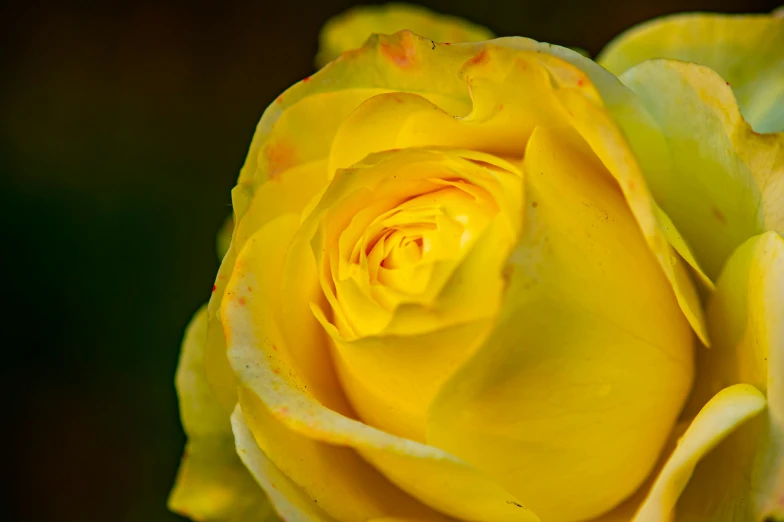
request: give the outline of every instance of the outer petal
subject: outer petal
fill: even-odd
[[[402,30],[409,30],[414,33],[438,42],[449,42],[453,43],[482,41],[493,38],[492,32],[481,26],[473,24],[457,17],[437,14],[421,6],[392,3],[380,6],[357,6],[329,20],[321,30],[319,52],[316,58],[316,67],[321,67],[339,56],[343,52],[361,47],[371,34],[393,34]]]
[[[687,263],[691,268],[696,277],[708,290],[713,291],[715,286],[712,280],[705,274],[690,247],[686,242],[668,215],[656,204],[654,208],[657,220],[665,236],[670,244]]]
[[[238,223],[236,232],[233,238],[235,251],[239,252],[249,237],[265,224],[278,216],[289,213],[299,214],[303,211],[314,196],[321,192],[326,186],[326,161],[316,161],[298,165],[288,170],[287,175],[277,179],[270,180],[258,187],[253,194],[246,211]]]
[[[335,522],[335,520],[320,508],[317,501],[310,497],[295,483],[278,469],[264,454],[258,446],[246,422],[239,404],[231,418],[237,453],[258,482],[269,493],[272,504],[283,519],[289,522]]]
[[[323,188],[327,181],[325,161],[311,161],[293,166],[286,171],[287,175],[271,179],[257,187],[241,184],[235,187],[232,192],[234,215],[220,233],[219,240],[227,249],[217,275],[208,307],[206,361],[208,383],[223,407],[225,419],[230,415],[237,401],[237,381],[228,363],[225,340],[218,313],[229,277],[233,270],[237,255],[249,237],[268,222],[283,214],[292,213],[299,214]]]
[[[249,191],[266,180],[281,176],[292,167],[326,158],[337,128],[351,111],[371,96],[387,92],[417,92],[452,114],[462,115],[471,110],[467,87],[455,73],[464,62],[472,56],[473,48],[470,44],[449,46],[437,45],[408,31],[404,31],[392,36],[374,35],[362,48],[347,52],[315,74],[288,89],[265,111],[257,127],[246,162],[240,174],[239,185]],[[244,211],[242,201],[235,201],[235,208],[241,215]]]
[[[237,456],[233,439],[229,433],[229,437],[193,438],[187,444],[175,485],[168,502],[169,509],[195,521],[206,522],[279,522],[279,518],[271,506],[265,494],[254,481],[243,464]]]
[[[741,116],[731,90],[715,72],[703,66],[668,60],[653,60],[640,64],[622,75],[622,81],[635,92],[660,126],[666,140],[672,168],[648,173],[648,181],[655,197],[691,246],[697,259],[711,277],[716,277],[730,253],[746,239],[766,230],[784,231],[784,133],[761,135],[754,132]]]
[[[551,62],[548,71],[557,87],[556,96],[569,117],[569,122],[604,164],[618,183],[651,249],[665,273],[677,297],[682,310],[692,327],[703,342],[709,344],[700,302],[684,267],[672,247],[687,261],[698,274],[703,271],[695,259],[672,222],[658,208],[646,184],[649,172],[668,168],[667,162],[662,162],[660,157],[664,148],[663,138],[633,93],[614,76],[591,60],[571,49],[522,38],[501,38],[493,42],[514,49],[529,50],[554,56],[559,59]],[[568,137],[569,133],[559,130],[560,137]]]
[[[649,190],[637,159],[622,133],[608,113],[572,91],[564,91],[559,98],[574,118],[574,124],[595,153],[617,181],[635,218],[641,229],[648,245],[666,276],[675,294],[681,309],[702,342],[707,346],[710,342],[706,331],[703,313],[699,298],[684,265],[675,254],[657,214],[657,208]]]
[[[528,48],[512,49],[489,41],[452,72],[459,75],[471,89],[472,110],[467,115],[456,115],[424,98],[413,94],[392,93],[373,97],[357,108],[341,125],[332,144],[329,170],[348,167],[371,153],[390,149],[414,147],[447,147],[475,150],[508,157],[521,158],[528,138],[536,125],[544,125],[574,136],[566,112],[561,108],[555,93],[559,87],[580,88],[585,95],[598,101],[598,94],[579,69],[553,57]]]
[[[765,398],[755,387],[745,384],[737,384],[721,391],[708,402],[693,421],[659,475],[653,487],[632,522],[663,522],[671,519],[671,513],[679,496],[691,477],[697,462],[738,426],[759,413],[765,408]],[[712,497],[714,492],[706,489],[702,494]],[[725,476],[717,476],[717,480],[724,480]],[[717,520],[714,516],[709,520]]]
[[[680,520],[708,520],[715,521],[748,520],[758,521],[784,512],[784,401],[784,239],[775,233],[770,232],[748,240],[733,254],[719,280],[716,292],[707,309],[712,338],[717,339],[713,349],[698,352],[698,376],[689,410],[694,411],[721,387],[741,382],[750,384],[768,395],[768,411],[745,424],[709,454],[698,466],[676,509]]]
[[[639,98],[617,78],[602,67],[574,50],[550,44],[544,44],[521,38],[502,38],[494,41],[513,48],[533,49],[551,54],[569,63],[583,71],[597,89],[603,106],[615,122],[598,126],[601,132],[594,134],[593,143],[601,143],[601,135],[615,143],[612,147],[622,150],[630,147],[646,180],[659,177],[672,171],[667,144],[659,126],[646,110]],[[614,175],[625,180],[621,184],[644,231],[652,248],[659,258],[685,307],[699,308],[688,295],[692,293],[687,284],[677,282],[681,277],[680,268],[668,269],[665,262],[669,257],[668,248],[662,248],[661,241],[662,234],[698,275],[697,276],[709,289],[714,285],[705,274],[690,247],[672,221],[654,202],[646,202],[651,196],[645,188],[629,191],[629,180],[633,186],[641,185],[640,173],[634,164],[631,169],[615,170]],[[594,130],[590,125],[584,128],[583,132]],[[697,318],[698,313],[694,311],[687,315]],[[658,221],[660,231],[651,226]],[[618,132],[616,126],[620,127],[623,137]],[[603,122],[605,116],[600,113]]]
[[[223,225],[219,231],[216,238],[216,243],[218,258],[221,259],[224,257],[230,246],[233,233],[234,225],[233,216],[231,215],[226,218]]]
[[[606,512],[633,492],[651,470],[689,391],[692,373],[692,333],[620,190],[597,159],[570,147],[553,132],[538,127],[529,141],[524,162],[528,203],[524,233],[509,263],[511,277],[497,327],[485,346],[445,385],[431,406],[428,441],[451,452],[496,477],[546,521],[580,520]]]
[[[713,69],[731,84],[746,120],[759,132],[784,131],[784,18],[773,15],[747,15],[739,16],[708,14],[683,14],[657,19],[635,27],[619,36],[604,49],[598,59],[599,63],[617,75],[648,59],[661,58],[674,59],[697,63]]]
[[[329,391],[316,386],[281,334],[278,318],[283,266],[281,249],[285,249],[298,225],[297,216],[280,218],[268,224],[250,239],[243,250],[225,297],[222,312],[232,366],[247,390],[240,398],[249,425],[254,415],[257,423],[251,425],[256,441],[274,463],[314,498],[332,517],[349,520],[359,517],[404,516],[431,518],[435,514],[393,488],[366,464],[361,473],[348,472],[362,467],[352,447],[359,451],[397,485],[431,506],[465,520],[495,522],[512,521],[533,521],[538,520],[514,498],[489,479],[461,461],[438,449],[389,435],[325,407],[319,401],[329,397]],[[353,491],[353,496],[333,496],[339,491]]]
[[[208,522],[233,522],[270,521],[279,520],[274,515],[263,492],[254,482],[237,456],[228,419],[212,394],[204,374],[204,351],[206,340],[207,311],[204,306],[195,315],[187,330],[183,343],[176,379],[183,425],[189,438],[175,485],[168,502],[170,509],[193,519]]]
[[[350,448],[335,446],[304,436],[290,429],[273,416],[258,398],[243,389],[239,395],[245,420],[259,447],[279,469],[326,513],[342,522],[363,522],[369,518],[391,515],[419,517],[442,520],[441,516],[425,507],[393,485],[388,480]]]

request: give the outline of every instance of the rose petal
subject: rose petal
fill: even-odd
[[[236,455],[230,425],[224,411],[213,396],[205,377],[204,356],[206,338],[207,316],[206,307],[202,307],[194,316],[185,333],[176,378],[182,422],[189,439],[182,460],[175,484],[167,503],[171,510],[194,519],[221,522],[246,522],[275,519],[270,506],[263,492],[255,483]]]
[[[652,60],[639,65],[624,73],[622,79],[637,95],[661,127],[667,143],[666,153],[671,161],[671,169],[648,173],[647,179],[657,200],[691,246],[697,259],[711,277],[716,277],[730,253],[745,240],[766,230],[784,231],[784,143],[784,133],[763,135],[755,133],[742,117],[730,88],[719,75],[706,67],[669,60]]]
[[[629,69],[649,59],[664,58],[696,63],[709,67],[721,75],[732,86],[744,116],[758,132],[784,131],[784,85],[781,80],[784,69],[784,18],[768,15],[681,14],[653,20],[630,29],[616,38],[602,51],[597,61],[616,75],[620,75]]]
[[[488,29],[456,17],[438,14],[420,6],[400,4],[388,4],[379,6],[357,6],[329,20],[322,29],[319,40],[319,50],[316,60],[317,67],[321,67],[336,58],[343,52],[361,47],[372,33],[393,34],[403,30],[409,30],[423,37],[439,42],[459,43],[464,42],[474,42],[492,39],[493,35]]]
[[[683,264],[675,254],[664,233],[656,212],[656,205],[649,191],[638,159],[617,124],[611,118],[608,112],[572,90],[559,91],[560,100],[572,116],[574,125],[618,183],[638,223],[649,246],[667,277],[674,291],[681,309],[699,338],[708,346],[709,341],[700,300]]]
[[[708,402],[692,422],[657,478],[653,487],[635,516],[632,522],[665,522],[671,519],[672,511],[679,496],[688,482],[699,460],[740,425],[761,412],[765,407],[765,397],[755,388],[747,384],[737,384],[721,391]],[[701,493],[712,497],[713,492],[706,490]],[[718,475],[717,480],[725,478]]]
[[[446,110],[416,94],[391,93],[370,98],[356,109],[341,125],[332,144],[330,159],[330,170],[348,167],[371,153],[391,149],[415,147],[448,147],[480,151],[502,156],[521,157],[527,140],[536,125],[546,125],[552,128],[562,128],[565,134],[571,132],[568,118],[555,97],[551,72],[557,65],[561,71],[569,68],[570,77],[563,73],[566,88],[582,83],[585,91],[593,96],[591,84],[578,69],[549,55],[529,50],[512,49],[490,42],[483,45],[460,69],[460,75],[471,89],[472,111],[463,117],[457,118]]]
[[[711,350],[697,352],[697,379],[687,413],[695,411],[722,387],[737,383],[749,383],[767,395],[768,403],[767,412],[745,423],[705,457],[697,468],[676,509],[685,516],[715,520],[723,513],[734,513],[742,519],[763,520],[784,509],[784,387],[784,267],[784,239],[776,233],[770,232],[746,241],[730,258],[718,282],[717,290],[707,309],[709,325],[716,343]]]
[[[301,164],[320,160],[326,157],[336,130],[350,112],[368,98],[387,92],[416,92],[453,114],[464,114],[470,110],[470,99],[465,85],[456,74],[461,64],[472,56],[475,44],[433,46],[431,41],[415,35],[409,31],[403,31],[392,36],[376,35],[369,39],[362,48],[347,52],[317,73],[291,87],[266,109],[257,127],[246,162],[241,171],[238,183],[252,190],[266,180],[284,175],[287,170]]]
[[[258,446],[246,422],[241,409],[238,404],[231,418],[236,446],[236,452],[258,483],[268,494],[271,502],[278,514],[287,522],[336,522],[336,519],[327,514],[318,506],[318,502],[309,496],[295,483],[275,466],[264,454]],[[259,522],[267,520],[260,517]]]
[[[509,263],[512,273],[497,327],[486,344],[443,387],[430,409],[427,441],[456,455],[496,478],[545,520],[561,521],[582,520],[603,513],[632,493],[651,470],[687,395],[692,379],[692,334],[673,293],[645,241],[620,189],[601,163],[588,152],[573,148],[553,131],[537,127],[529,142],[524,161],[528,204],[525,217],[525,231]]]

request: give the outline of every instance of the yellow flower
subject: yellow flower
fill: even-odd
[[[183,421],[189,440],[169,507],[196,520],[221,521],[530,522],[716,520],[759,521],[784,514],[784,134],[784,18],[688,15],[654,22],[620,36],[595,63],[575,51],[522,38],[495,38],[478,26],[399,5],[355,10],[327,24],[319,57],[323,69],[284,92],[263,114],[233,195],[233,231],[208,305],[197,313],[185,336],[177,380]]]

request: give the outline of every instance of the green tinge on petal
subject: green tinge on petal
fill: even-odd
[[[228,438],[193,438],[188,442],[177,477],[176,484],[168,500],[168,508],[195,521],[214,522],[276,522],[280,520],[275,514],[264,493],[255,482],[237,455],[233,439],[230,434]]]
[[[360,48],[371,34],[393,34],[403,30],[409,30],[414,33],[437,42],[457,43],[482,41],[491,39],[495,36],[490,30],[457,17],[438,14],[419,6],[393,3],[381,6],[363,6],[355,7],[329,20],[321,30],[319,50],[316,60],[317,67],[322,67],[345,51]]]
[[[665,144],[659,148],[663,168],[648,169],[646,179],[657,202],[678,228],[709,277],[715,278],[732,251],[748,238],[768,230],[784,231],[784,134],[756,134],[741,115],[731,89],[717,73],[704,66],[671,60],[650,60],[634,67],[623,74],[620,79],[634,92],[660,128]]]
[[[690,425],[657,478],[647,497],[634,517],[633,522],[666,522],[671,520],[671,514],[677,500],[690,478],[698,461],[735,429],[765,409],[765,398],[756,388],[747,384],[737,384],[721,391],[707,403]],[[712,491],[703,491],[708,498],[712,495]],[[704,520],[717,520],[713,517]]]
[[[678,15],[651,21],[625,32],[608,45],[598,58],[599,63],[617,75],[648,59],[663,58],[692,62],[709,67],[717,72],[732,86],[746,120],[759,132],[784,131],[784,17],[769,15],[736,15],[694,14]]]
[[[697,380],[686,414],[696,411],[721,387],[743,382],[752,385],[767,395],[768,407],[766,414],[758,416],[743,425],[704,458],[698,466],[675,510],[686,520],[765,520],[784,508],[784,384],[784,251],[784,239],[772,231],[746,241],[732,256],[718,281],[716,290],[707,308],[710,333],[715,342],[711,350],[702,350],[697,353]],[[732,513],[736,518],[726,518]]]
[[[229,419],[213,395],[205,375],[205,350],[207,342],[207,310],[205,305],[196,313],[186,331],[176,377],[176,382],[183,425],[189,438],[174,487],[167,504],[171,510],[197,520],[213,522],[257,522],[278,520],[274,515],[263,492],[254,481],[236,454]]]
[[[658,205],[654,205],[654,209],[659,225],[663,231],[665,236],[670,244],[686,262],[692,269],[696,277],[708,290],[713,291],[715,288],[713,281],[706,275],[700,266],[690,248],[671,220]]]
[[[232,236],[234,229],[234,220],[233,215],[229,215],[224,222],[221,228],[218,232],[216,240],[216,245],[219,260],[223,258],[231,245]]]
[[[231,434],[229,419],[214,397],[205,376],[205,355],[207,340],[208,311],[206,306],[202,306],[194,315],[186,330],[181,349],[180,358],[176,374],[175,380],[180,406],[180,413],[185,432],[190,437],[226,436]]]

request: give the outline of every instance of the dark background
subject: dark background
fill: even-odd
[[[209,295],[217,265],[215,235],[229,211],[230,192],[263,109],[286,87],[311,73],[320,25],[353,2],[333,0],[304,5],[296,0],[252,2],[114,2],[5,5],[0,8],[0,256],[3,331],[0,335],[4,494],[3,519],[24,522],[170,522],[184,520],[166,511],[165,501],[176,471],[184,438],[178,416],[173,380],[181,335],[192,313]],[[596,52],[623,28],[661,14],[690,10],[765,12],[774,9],[778,1],[727,1],[431,0],[425,5],[487,25],[499,35],[522,35]]]

